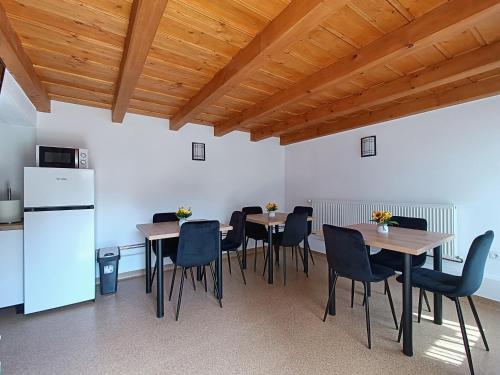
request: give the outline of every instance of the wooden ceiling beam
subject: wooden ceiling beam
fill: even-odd
[[[122,122],[129,105],[130,100],[146,61],[147,57],[166,7],[168,0],[134,0],[130,15],[127,36],[125,42],[115,94],[112,109],[112,121],[118,123]]]
[[[500,68],[500,41],[492,45],[480,48],[429,67],[416,73],[405,76],[388,83],[370,88],[360,94],[339,100],[333,103],[319,107],[301,115],[294,116],[284,122],[251,131],[251,140],[258,141],[273,136],[277,136],[327,121],[342,117],[380,104],[384,104],[407,96],[415,94],[472,76]]]
[[[38,111],[43,112],[50,112],[50,99],[34,68],[30,59],[23,48],[19,37],[13,28],[2,5],[0,3],[0,58],[3,62],[8,70]]]
[[[500,77],[499,75],[472,83],[460,86],[444,92],[431,94],[418,99],[404,103],[394,105],[384,109],[366,112],[354,117],[330,123],[326,123],[309,128],[285,134],[281,136],[280,141],[281,145],[286,145],[337,133],[362,127],[392,120],[403,117],[433,110],[500,94]]]
[[[500,10],[500,0],[451,0],[415,20],[363,47],[312,75],[300,81],[286,90],[281,91],[258,103],[223,123],[216,125],[214,133],[219,136],[226,134],[245,124],[282,108],[291,103],[296,102],[322,90],[329,86],[337,84],[375,66],[396,58],[408,55],[468,28],[492,14]]]
[[[301,36],[320,23],[334,12],[346,4],[348,0],[294,0],[245,47],[236,54],[227,65],[214,76],[170,121],[170,130],[177,130],[190,121],[197,112],[203,107],[214,103],[225,94],[236,87],[240,83],[254,70],[260,65],[271,55],[281,51],[296,39],[297,35]]]

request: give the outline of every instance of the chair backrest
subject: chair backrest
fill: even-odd
[[[302,240],[303,241],[306,236],[307,232],[307,213],[290,213],[286,218],[282,241],[282,246],[298,246]]]
[[[263,225],[247,221],[245,225],[245,232],[246,236],[253,238],[267,238],[267,231],[265,226]],[[263,214],[263,209],[259,206],[249,206],[242,208],[242,212],[247,215],[258,214]]]
[[[323,229],[328,265],[341,276],[360,281],[368,281],[372,279],[372,274],[368,254],[362,234],[356,230],[324,224]]]
[[[479,236],[474,239],[471,245],[464,265],[460,282],[454,294],[457,296],[468,296],[473,294],[480,288],[483,278],[485,265],[491,246],[494,237],[494,233],[490,230]]]
[[[155,213],[153,216],[153,223],[180,221],[177,217],[175,212],[167,212],[165,213]],[[173,247],[177,246],[178,241],[177,237],[172,239],[165,239],[161,240],[164,251],[169,247],[169,244]],[[154,252],[156,253],[156,251],[157,241],[152,241],[152,247]],[[167,256],[167,252],[164,252],[165,256]]]
[[[182,225],[180,229],[178,252],[176,261],[179,266],[185,267],[202,266],[207,264],[218,258],[220,250],[220,233],[219,231],[220,225],[219,221],[210,221],[197,221],[187,222]]]
[[[308,217],[309,216],[313,216],[313,208],[309,206],[295,206],[293,212],[294,213],[306,213]],[[312,221],[307,221],[307,235],[310,235],[312,232]]]
[[[402,228],[427,231],[428,224],[426,219],[401,216],[394,216],[391,218],[399,224],[395,225],[392,225]],[[412,256],[412,267],[416,268],[417,267],[422,267],[426,261],[427,253],[423,253],[423,254]],[[403,258],[401,253],[400,257]],[[391,253],[398,254],[393,252]]]
[[[243,238],[244,230],[245,226],[246,214],[240,211],[234,211],[231,216],[230,225],[234,228],[227,233],[226,239],[232,242],[237,243],[241,245],[244,239]]]

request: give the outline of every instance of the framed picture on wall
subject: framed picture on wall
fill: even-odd
[[[371,136],[367,137],[361,138],[361,157],[367,157],[376,156],[376,136]]]
[[[192,142],[192,160],[199,161],[205,161],[205,144],[203,143]]]
[[[1,94],[2,86],[3,82],[5,73],[5,66],[2,60],[0,58],[0,92]]]

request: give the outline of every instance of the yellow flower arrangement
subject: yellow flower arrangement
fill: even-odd
[[[180,208],[176,211],[176,215],[178,219],[186,219],[192,215],[192,212],[191,207],[187,208],[183,207],[178,207]]]
[[[277,211],[278,210],[278,206],[277,204],[273,202],[268,202],[270,203],[267,203],[265,207],[268,212],[270,212]]]
[[[392,216],[392,212],[382,210],[372,211],[372,216],[370,221],[376,222],[379,225],[388,225],[399,224],[395,221],[391,220]]]

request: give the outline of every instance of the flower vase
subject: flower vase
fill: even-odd
[[[389,228],[387,224],[377,224],[377,232],[381,234],[388,234],[389,232]]]
[[[268,213],[269,217],[275,217],[276,216],[276,212],[274,211],[269,211]]]
[[[186,218],[183,218],[179,219],[179,226],[182,226],[187,220]]]

